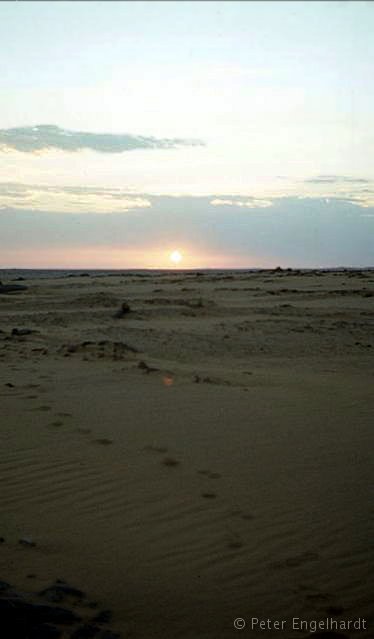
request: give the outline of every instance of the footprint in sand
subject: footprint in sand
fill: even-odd
[[[144,450],[161,454],[168,452],[168,448],[164,446],[147,445],[142,449]],[[163,459],[161,463],[165,466],[170,467],[175,467],[179,465],[180,463],[178,460],[173,457],[168,456]]]
[[[319,559],[319,554],[312,552],[304,552],[294,556],[290,557],[283,561],[272,563],[271,567],[275,569],[296,568],[300,567],[305,564],[315,560]]]
[[[109,445],[113,443],[113,440],[112,440],[105,438],[100,438],[93,440],[93,443],[95,443],[103,445]]]
[[[167,457],[162,460],[162,464],[168,467],[175,467],[179,465],[180,463],[179,461],[174,458],[170,457]]]
[[[164,453],[168,452],[168,447],[150,445],[146,445],[143,449],[143,450],[152,451],[150,452]]]
[[[241,515],[241,519],[249,521],[254,519],[254,515],[250,513],[244,513]]]
[[[254,519],[254,515],[252,513],[248,512],[243,512],[242,510],[238,509],[230,511],[230,515],[234,517],[238,517],[243,520],[249,521]]]
[[[239,535],[235,534],[233,534],[229,539],[227,543],[227,547],[231,549],[236,550],[241,548],[245,545],[244,544]]]
[[[221,474],[216,472],[212,472],[209,470],[198,470],[197,473],[205,476],[211,479],[218,479],[222,477],[222,475]]]

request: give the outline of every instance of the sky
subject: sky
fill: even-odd
[[[96,2],[0,2],[0,268],[212,268],[374,266],[374,244],[374,2],[325,1],[140,1]],[[170,254],[178,250],[180,260],[170,261]]]

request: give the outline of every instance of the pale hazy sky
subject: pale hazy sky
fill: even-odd
[[[111,267],[169,266],[168,253],[177,248],[184,256],[180,266],[296,266],[373,265],[374,195],[374,2],[223,2],[91,2],[0,2],[0,267],[16,266]]]

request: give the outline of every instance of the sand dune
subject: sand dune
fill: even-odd
[[[310,632],[292,630],[292,618],[343,620],[365,618],[369,629],[341,631],[345,637],[372,638],[373,510],[370,504],[370,482],[373,476],[372,444],[373,332],[373,272],[285,272],[236,273],[160,273],[139,277],[129,275],[26,280],[27,291],[0,296],[1,516],[0,575],[19,589],[39,591],[58,577],[76,585],[114,614],[111,627],[123,637],[209,639],[239,636],[232,623],[238,616],[248,621],[244,633],[253,637],[308,637]],[[287,631],[248,629],[251,617],[287,620]],[[118,319],[114,314],[125,300],[132,311]],[[29,547],[18,543],[25,536],[36,544]],[[11,334],[14,328],[30,330],[24,334]]]

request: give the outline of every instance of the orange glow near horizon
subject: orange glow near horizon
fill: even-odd
[[[21,269],[85,269],[89,270],[102,269],[165,269],[172,268],[195,269],[265,268],[273,268],[278,265],[278,260],[270,256],[240,256],[214,253],[207,250],[198,253],[193,251],[192,247],[186,247],[184,252],[150,247],[136,249],[120,248],[108,246],[101,246],[79,247],[78,246],[52,249],[37,248],[26,250],[10,250],[2,252],[0,268]],[[170,259],[174,252],[178,253],[181,257],[179,261]]]

